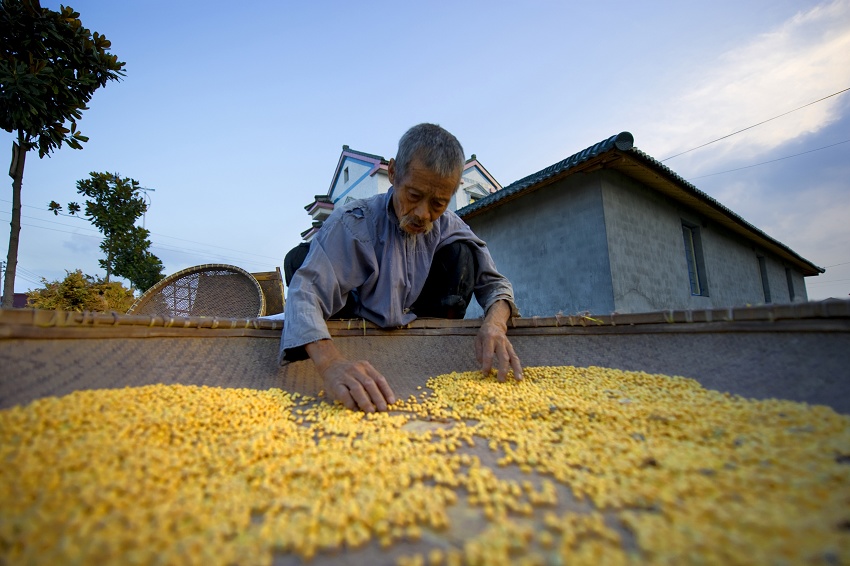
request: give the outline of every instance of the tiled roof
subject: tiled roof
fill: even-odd
[[[343,152],[360,155],[361,156],[377,160],[384,164],[388,164],[388,160],[382,156],[361,151],[350,148],[348,145],[343,145]]]
[[[490,207],[502,200],[517,194],[534,185],[562,173],[583,162],[613,149],[628,150],[633,147],[634,139],[631,133],[625,132],[619,133],[538,172],[512,183],[506,187],[457,211],[462,218],[471,214]]]
[[[638,149],[634,147],[634,137],[628,132],[621,132],[538,172],[517,181],[500,190],[457,211],[461,219],[474,216],[488,209],[497,207],[504,200],[518,197],[524,192],[533,190],[552,178],[567,174],[583,163],[599,158],[608,166],[653,188],[669,197],[680,201],[765,246],[798,263],[807,275],[816,275],[825,271],[802,257],[786,246],[760,230],[677,174],[667,166]]]

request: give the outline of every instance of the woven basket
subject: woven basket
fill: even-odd
[[[265,308],[265,301],[261,286],[255,277],[239,267],[223,264],[204,264],[182,270],[167,277],[149,289],[132,305],[127,314],[162,316],[166,317],[201,317],[250,318],[262,316]]]
[[[607,315],[562,315],[511,319],[508,334],[524,366],[598,366],[695,378],[705,387],[751,398],[779,398],[828,406],[850,415],[850,301],[839,300],[788,305]],[[170,383],[263,389],[278,388],[314,396],[324,386],[311,360],[279,366],[277,362],[283,321],[249,317],[239,319],[51,311],[28,309],[0,309],[0,409],[52,395],[65,395],[77,390]],[[401,329],[383,329],[361,319],[328,321],[328,328],[341,353],[350,359],[366,359],[389,380],[399,399],[418,393],[429,377],[445,373],[480,369],[474,354],[474,342],[481,320],[418,319]]]
[[[561,315],[512,319],[507,332],[525,367],[553,365],[598,366],[695,378],[705,387],[749,398],[778,398],[831,406],[838,411],[850,415],[850,300],[757,307],[608,315]],[[192,318],[0,308],[0,410],[42,399],[84,390],[170,384],[265,390],[275,388],[314,397],[325,387],[311,360],[279,366],[277,360],[283,321],[258,318],[242,319]],[[383,329],[361,319],[328,321],[328,328],[342,354],[350,359],[366,359],[387,378],[399,400],[423,395],[429,377],[445,373],[480,369],[473,345],[481,320],[418,319],[400,329]],[[487,528],[482,515],[469,507],[468,496],[459,491],[452,513],[452,528],[443,531],[429,530],[421,542],[407,538],[393,542],[393,548],[384,549],[374,542],[335,553],[321,552],[311,562],[317,566],[347,564],[395,564],[398,556],[421,554],[429,547],[461,547]],[[625,549],[635,548],[635,536],[610,508],[595,509],[588,500],[579,500],[562,484],[557,505],[519,519],[540,533],[545,527],[542,515],[603,513],[606,524],[618,526]],[[463,443],[457,449],[508,481],[538,483],[545,478],[524,472],[514,464],[495,470],[495,458],[485,442]],[[781,482],[786,463],[765,461],[764,482]],[[453,425],[446,422],[418,420],[418,431],[443,432]],[[274,564],[303,564],[299,557],[276,548]],[[274,494],[274,504],[296,505],[282,488]],[[805,441],[807,430],[787,430],[789,442]],[[636,440],[631,421],[623,420],[623,438]],[[629,513],[648,513],[662,517],[658,507],[630,508]],[[262,512],[250,518],[250,528],[261,528]],[[285,429],[274,424],[272,414],[267,430],[274,435]],[[780,419],[775,410],[766,410],[758,419]],[[822,446],[841,458],[838,444]],[[195,407],[174,407],[175,417]],[[7,476],[18,471],[4,460]],[[722,468],[716,475],[739,473],[733,469]],[[761,438],[746,438],[760,450]],[[716,498],[715,491],[706,486],[705,497]],[[842,529],[843,513],[831,529]],[[659,431],[667,430],[666,418],[660,418]],[[723,430],[706,426],[705,435]],[[577,445],[565,439],[564,451]],[[694,545],[693,561],[702,558]],[[707,472],[703,479],[710,487],[712,479]],[[257,535],[245,529],[246,540]],[[50,497],[50,486],[45,486],[44,497]],[[352,452],[341,457],[362,457]],[[527,427],[536,426],[530,416]],[[209,434],[233,434],[211,430]],[[103,450],[110,450],[108,437]]]
[[[265,303],[264,316],[283,313],[285,305],[285,296],[284,292],[283,279],[280,268],[278,266],[275,271],[261,272],[253,272],[252,274],[259,284],[263,292]]]

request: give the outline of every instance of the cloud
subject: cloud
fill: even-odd
[[[808,260],[821,267],[827,267],[826,273],[806,280],[811,301],[833,296],[846,296],[849,287],[850,267],[847,243],[850,239],[850,201],[847,197],[846,180],[850,174],[850,167],[843,158],[848,150],[836,151],[837,155],[819,155],[819,159],[802,163],[796,160],[783,161],[769,166],[769,171],[741,176],[734,175],[726,181],[715,180],[708,190],[714,197],[766,233],[777,239]]]
[[[96,256],[102,253],[99,246],[103,236],[88,234],[73,233],[68,237],[62,240],[61,245],[63,249],[71,252],[74,254],[85,257],[90,256]]]
[[[844,89],[850,86],[850,0],[835,0],[797,14],[775,29],[760,35],[747,44],[722,54],[713,65],[695,66],[684,80],[695,85],[668,102],[663,109],[664,118],[656,122],[645,142],[653,155],[661,159],[774,117]],[[819,131],[840,118],[843,98],[850,97],[850,92],[817,103],[747,131],[694,153],[700,155],[678,158],[677,167],[684,163],[693,174],[707,171],[730,159],[746,162],[799,137]]]
[[[826,268],[825,273],[816,277],[807,279],[808,296],[810,300],[819,300],[831,297],[839,297],[846,298],[850,287],[850,265],[846,265],[849,260],[846,244],[850,239],[850,225],[846,222],[850,214],[850,203],[846,199],[836,198],[835,192],[821,189],[810,191],[800,195],[791,203],[790,212],[774,219],[774,224],[767,228],[783,233],[794,234],[795,250],[815,264]]]
[[[846,242],[850,241],[850,224],[846,221],[850,216],[850,200],[840,197],[841,193],[836,187],[820,186],[803,191],[789,199],[788,205],[782,214],[776,214],[766,220],[765,231],[782,234],[792,235],[795,249],[818,265],[825,266],[849,260]]]

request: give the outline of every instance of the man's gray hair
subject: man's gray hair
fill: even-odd
[[[463,148],[455,136],[436,124],[423,123],[412,127],[401,137],[395,161],[395,175],[398,180],[404,179],[411,161],[415,158],[427,169],[444,177],[461,176],[465,160]]]

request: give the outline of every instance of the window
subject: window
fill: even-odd
[[[768,303],[772,302],[770,290],[766,264],[766,260],[764,256],[757,256],[759,267],[760,275],[762,283],[764,296],[764,302]]]
[[[489,195],[490,193],[478,183],[476,183],[469,187],[463,188],[468,197],[469,204],[472,204],[481,199]]]
[[[346,185],[349,181],[349,171],[348,167],[345,167],[343,173],[344,179],[344,183],[346,183]]]
[[[682,226],[685,251],[691,294],[695,296],[708,296],[708,291],[705,276],[705,269],[699,227],[683,221]]]
[[[793,277],[791,269],[786,267],[785,269],[787,285],[789,294],[790,301],[794,301],[795,297],[795,293],[793,281]]]

